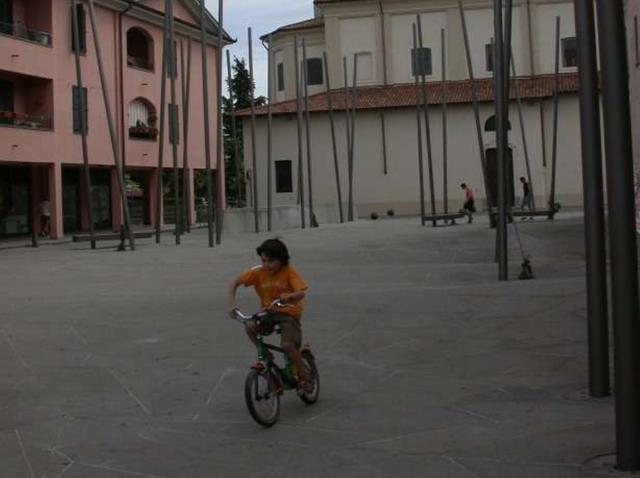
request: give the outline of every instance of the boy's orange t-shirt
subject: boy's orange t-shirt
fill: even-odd
[[[307,290],[308,286],[292,266],[288,265],[282,268],[279,272],[273,275],[263,266],[257,266],[242,273],[239,278],[239,282],[246,287],[253,286],[260,299],[262,308],[265,309],[270,306],[273,301],[280,298],[281,294],[288,293],[298,292]],[[299,320],[301,318],[303,309],[303,301],[292,301],[277,309],[278,311],[291,316]]]

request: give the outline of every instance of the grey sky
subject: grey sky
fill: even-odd
[[[313,0],[226,0],[224,6],[224,28],[232,37],[238,39],[237,43],[230,47],[231,56],[248,59],[247,27],[251,26],[253,30],[254,60],[254,72],[256,83],[256,95],[266,95],[267,72],[266,51],[258,38],[264,34],[274,30],[280,26],[313,17]],[[217,0],[206,0],[206,6],[216,19],[218,4]]]

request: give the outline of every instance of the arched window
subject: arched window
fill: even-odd
[[[489,117],[485,123],[484,130],[486,132],[495,132],[496,130],[496,118],[494,114],[493,116]],[[511,124],[512,123],[508,122],[507,127],[508,130],[511,130]]]
[[[138,27],[133,27],[127,31],[127,65],[135,67],[149,70],[153,70],[153,39],[146,31]]]
[[[128,112],[129,134],[129,138],[155,140],[158,134],[157,123],[157,117],[155,107],[147,100],[143,98],[136,98],[130,103]]]

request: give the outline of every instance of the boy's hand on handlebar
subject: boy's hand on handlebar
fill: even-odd
[[[235,319],[237,315],[237,313],[239,309],[234,305],[230,307],[229,307],[227,311],[230,318]]]

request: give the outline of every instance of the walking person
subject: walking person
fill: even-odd
[[[521,209],[524,213],[526,207],[527,211],[531,212],[532,208],[531,206],[532,202],[531,191],[530,186],[525,177],[520,177],[520,181],[522,185],[523,194],[521,202]],[[522,220],[533,219],[532,215],[528,217],[524,216],[523,215]]]
[[[460,185],[464,192],[464,199],[463,208],[461,212],[464,212],[468,217],[468,223],[472,223],[473,219],[473,213],[476,212],[474,196],[472,189],[467,186],[465,182]]]
[[[43,198],[39,205],[39,209],[41,220],[41,231],[40,235],[43,237],[50,237],[50,228],[51,208],[51,204],[47,198]]]

